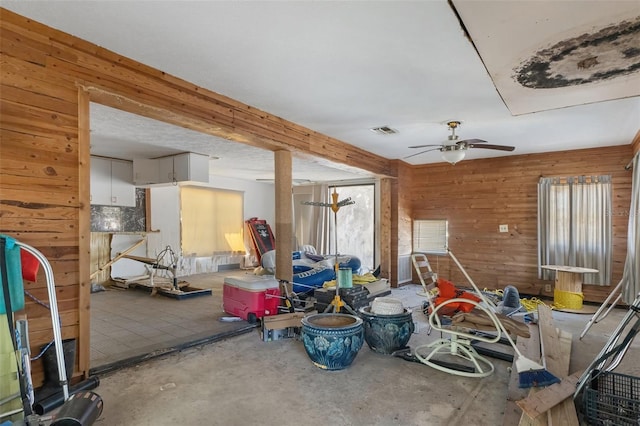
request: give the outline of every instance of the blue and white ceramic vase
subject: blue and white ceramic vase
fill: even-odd
[[[386,315],[371,313],[369,306],[360,309],[359,313],[364,322],[364,336],[368,346],[375,352],[383,354],[391,354],[396,351],[406,347],[415,327],[412,317],[412,311],[405,308],[403,313]]]
[[[321,313],[307,316],[302,318],[302,325],[301,336],[305,350],[314,365],[320,368],[330,370],[340,370],[346,368],[352,363],[363,344],[364,333],[362,319],[356,316],[337,313]]]

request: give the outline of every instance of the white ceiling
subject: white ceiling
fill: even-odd
[[[2,6],[178,77],[387,158],[400,159],[416,152],[408,146],[443,143],[448,134],[445,122],[454,119],[463,123],[458,133],[462,138],[481,138],[493,144],[516,146],[514,152],[474,149],[469,151],[466,159],[629,144],[640,127],[640,71],[636,70],[619,77],[567,88],[539,89],[524,88],[514,83],[514,70],[532,55],[555,44],[640,16],[640,1],[452,1],[473,42],[469,41],[448,1],[153,1],[1,1]],[[162,156],[174,152],[195,151],[221,158],[211,162],[212,172],[253,179],[271,177],[272,158],[269,152],[168,126],[93,104],[92,109],[92,153],[123,158]],[[294,162],[294,178],[316,180],[352,179],[363,175],[351,168],[330,169],[298,158]],[[442,161],[436,151],[406,159],[414,165]],[[632,37],[628,58],[637,63],[640,59],[640,36]],[[377,135],[368,129],[385,124],[400,132],[393,135]]]

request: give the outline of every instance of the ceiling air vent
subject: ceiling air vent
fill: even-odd
[[[394,134],[398,133],[398,131],[389,127],[390,126],[379,126],[381,127],[376,127],[369,129],[375,133],[385,135]]]

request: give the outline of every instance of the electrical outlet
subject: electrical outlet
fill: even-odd
[[[499,226],[499,232],[503,233],[508,232],[508,225],[506,224],[502,224],[500,225]]]
[[[552,287],[551,284],[545,284],[544,288],[545,292],[550,293],[552,291]]]

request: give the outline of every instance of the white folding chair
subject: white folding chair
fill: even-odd
[[[422,286],[429,305],[428,317],[430,328],[440,332],[442,337],[431,343],[414,348],[414,356],[423,363],[441,371],[456,375],[470,377],[486,377],[493,373],[495,367],[488,359],[478,354],[472,345],[472,341],[477,341],[489,343],[496,343],[500,340],[501,332],[495,316],[488,313],[487,309],[477,302],[473,300],[462,298],[449,299],[436,306],[435,302],[437,295],[437,276],[432,270],[425,254],[415,252],[412,256],[412,262]],[[452,324],[443,324],[441,312],[452,304],[467,303],[474,305],[474,309],[484,313],[491,321],[496,332],[495,337],[490,334],[474,334],[470,332],[471,328],[463,322]],[[448,359],[455,361],[457,357],[466,360],[461,363],[448,361]]]

